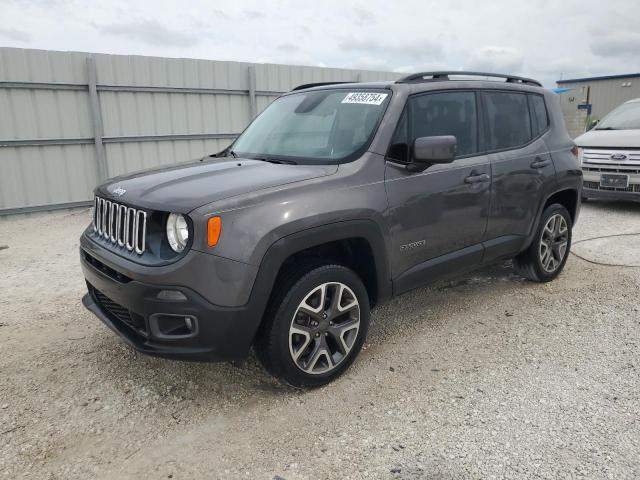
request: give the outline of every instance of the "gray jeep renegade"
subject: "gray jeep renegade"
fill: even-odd
[[[582,179],[575,146],[567,134],[557,97],[534,80],[515,76],[468,72],[431,72],[410,75],[395,82],[303,85],[277,99],[252,122],[227,150],[192,163],[113,179],[95,190],[94,219],[81,238],[81,261],[88,289],[82,303],[126,342],[139,351],[158,356],[201,361],[242,360],[253,345],[260,360],[271,373],[292,386],[309,387],[328,383],[347,369],[363,345],[369,324],[371,307],[391,297],[435,281],[512,257],[515,269],[530,280],[546,283],[561,273],[570,251],[572,228],[579,214]]]

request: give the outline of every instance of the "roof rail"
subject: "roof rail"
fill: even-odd
[[[397,80],[396,83],[416,83],[432,81],[450,80],[449,76],[451,75],[460,76],[458,75],[466,76],[504,78],[506,83],[516,83],[543,87],[541,83],[534,79],[510,75],[492,73],[463,71],[436,71],[434,72],[423,72],[412,74]]]
[[[354,83],[359,83],[356,81],[351,82],[343,81],[335,81],[331,82],[323,82],[315,83],[303,84],[295,87],[290,91],[295,91],[309,88],[322,86],[333,85],[341,84]]]

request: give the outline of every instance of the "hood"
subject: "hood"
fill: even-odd
[[[96,189],[98,195],[140,208],[186,213],[203,205],[231,197],[259,190],[311,179],[332,174],[337,171],[337,165],[295,165],[277,164],[255,160],[226,158],[222,159],[207,160],[114,178]]]
[[[593,147],[614,148],[640,148],[640,129],[618,130],[601,130],[593,129],[576,138],[575,142],[577,146],[585,148]]]

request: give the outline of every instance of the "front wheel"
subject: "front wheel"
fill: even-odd
[[[572,223],[570,214],[565,207],[559,204],[552,204],[546,208],[542,215],[534,240],[527,250],[523,252],[514,259],[514,265],[519,274],[530,280],[540,282],[547,282],[553,280],[563,269],[569,255],[572,236]]]
[[[256,341],[256,349],[259,358],[268,371],[289,385],[296,387],[316,387],[329,383],[346,370],[360,351],[368,329],[370,310],[367,292],[361,280],[352,270],[340,265],[324,265],[313,268],[301,268],[275,287],[281,292],[274,300],[264,320],[264,324]]]

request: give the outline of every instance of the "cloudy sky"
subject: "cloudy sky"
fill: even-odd
[[[400,0],[393,1],[361,0],[278,0],[176,1],[154,0],[127,1],[113,0],[96,2],[69,0],[0,0],[0,46],[112,53],[312,65],[409,72],[439,69],[460,69],[516,73],[541,79],[547,86],[554,86],[556,79],[640,71],[640,0],[558,0],[554,1]]]

